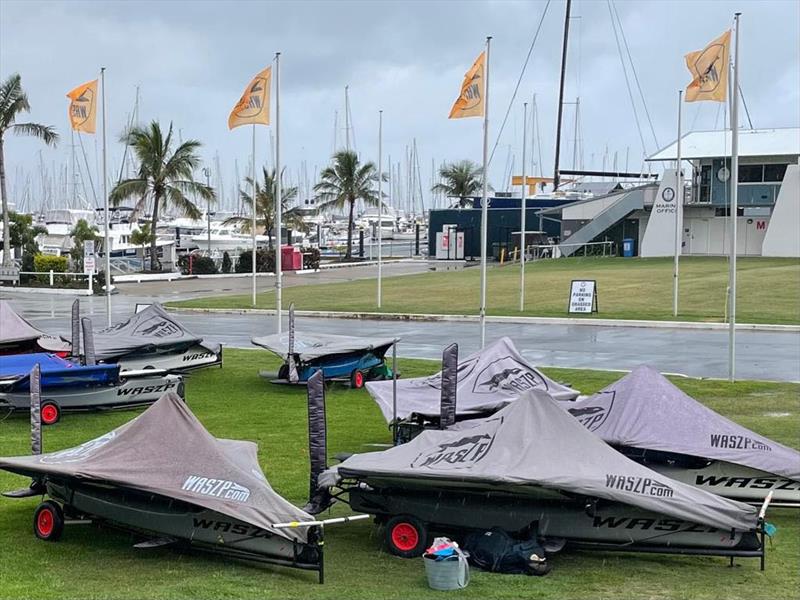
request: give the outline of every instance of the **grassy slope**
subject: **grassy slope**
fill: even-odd
[[[318,587],[314,574],[271,567],[245,565],[195,553],[133,549],[129,534],[86,526],[71,526],[57,545],[40,542],[31,533],[31,519],[37,500],[0,500],[0,598],[176,598],[199,597],[232,598],[438,598],[442,595],[427,589],[420,560],[400,560],[383,552],[380,533],[367,521],[327,530],[327,584]],[[791,598],[800,584],[800,519],[795,511],[773,510],[769,518],[780,529],[768,553],[768,571],[759,573],[756,560],[741,560],[734,570],[721,558],[566,552],[553,559],[554,572],[545,579],[474,573],[472,583],[459,597],[525,598]],[[194,374],[187,384],[189,404],[208,429],[217,436],[253,440],[259,443],[261,463],[276,490],[295,503],[303,503],[307,490],[307,431],[303,390],[269,385],[255,375],[260,368],[277,366],[264,351],[229,350],[224,369]],[[796,447],[800,445],[799,385],[786,384],[717,382],[677,379],[677,384],[714,409],[759,432]],[[389,442],[390,436],[378,410],[365,392],[334,387],[328,395],[329,454],[371,448],[368,444]],[[46,450],[68,447],[96,436],[131,418],[133,411],[68,415],[61,424],[45,430]],[[24,454],[29,450],[27,419],[14,417],[0,423],[0,455]],[[551,369],[547,373],[590,393],[619,377],[616,373]],[[401,361],[404,374],[409,377],[437,370],[435,362]],[[14,489],[26,483],[22,478],[0,472],[0,490]],[[790,417],[768,417],[768,412],[791,412]]]
[[[599,317],[610,318],[672,320],[672,259],[625,259],[579,258],[531,263],[526,267],[526,312],[518,311],[519,268],[512,266],[490,268],[488,276],[488,311],[496,315],[564,316],[571,279],[595,279],[599,284]],[[738,260],[737,318],[739,322],[766,323],[800,323],[800,261],[793,259],[743,258]],[[462,271],[418,274],[384,279],[382,312],[473,314],[477,312],[479,293],[479,269],[469,268]],[[682,259],[678,320],[724,321],[728,272],[727,259],[691,257]],[[294,302],[299,310],[375,311],[375,279],[310,287],[306,286],[284,288],[284,303]],[[219,308],[225,307],[251,308],[251,300],[249,296],[224,296],[173,303],[174,306]],[[273,308],[275,299],[271,291],[259,295],[259,307]]]

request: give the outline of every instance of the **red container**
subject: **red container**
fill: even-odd
[[[301,251],[291,246],[282,246],[281,251],[281,267],[283,271],[302,270],[302,255]]]

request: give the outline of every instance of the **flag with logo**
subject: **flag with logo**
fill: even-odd
[[[685,102],[701,101],[711,101],[724,102],[727,98],[729,51],[731,31],[728,30],[701,50],[689,53],[685,57],[687,67],[694,78],[686,89]]]
[[[480,116],[484,116],[485,104],[484,100],[485,92],[485,51],[480,54],[464,77],[461,88],[460,94],[454,103],[449,115],[450,119],[462,118]]]
[[[271,66],[258,73],[247,86],[241,97],[232,110],[228,120],[229,129],[244,125],[255,124],[270,125],[270,105]]]
[[[94,80],[83,84],[68,92],[67,97],[71,100],[68,111],[71,127],[75,131],[94,134],[96,130],[96,113],[98,80]]]

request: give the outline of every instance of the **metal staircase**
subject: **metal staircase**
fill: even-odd
[[[638,188],[620,194],[618,199],[600,213],[593,219],[559,244],[559,248],[562,256],[570,256],[580,249],[582,245],[590,242],[635,210],[644,209],[644,188]]]

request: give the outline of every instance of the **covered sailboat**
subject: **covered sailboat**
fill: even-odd
[[[251,338],[252,344],[266,349],[284,360],[277,374],[264,372],[260,375],[279,383],[306,384],[313,374],[318,370],[322,371],[325,380],[343,381],[355,388],[362,388],[367,381],[392,378],[392,370],[385,362],[387,352],[397,343],[398,339],[314,333],[296,333],[294,322],[294,308],[291,304],[289,311],[289,327],[287,332]]]
[[[631,551],[763,557],[763,528],[756,508],[694,488],[653,471],[615,451],[568,414],[560,403],[541,390],[529,390],[490,417],[462,423],[458,430],[425,430],[411,441],[383,451],[354,455],[319,475],[320,486],[340,497],[347,492],[349,504],[357,511],[370,513],[385,523],[389,550],[406,557],[422,553],[431,530],[457,533],[499,527],[512,532],[532,532],[553,548],[565,544]]]
[[[131,372],[133,377],[122,374],[120,364],[80,364],[49,353],[29,353],[3,357],[0,363],[0,409],[8,408],[14,411],[28,411],[30,404],[30,372],[37,364],[41,371],[42,403],[41,413],[43,423],[50,425],[60,421],[63,411],[107,409],[145,405],[154,402],[167,391],[173,391],[182,396],[185,391],[181,375],[152,371]]]
[[[676,480],[737,500],[760,503],[770,491],[774,492],[773,504],[800,506],[800,452],[756,433],[726,418],[703,405],[681,390],[653,368],[643,365],[594,395],[580,399],[564,408],[595,434],[626,455]]]
[[[94,333],[95,352],[98,361],[119,363],[124,371],[146,369],[157,369],[173,372],[183,372],[194,369],[222,364],[222,348],[220,344],[208,342],[190,331],[173,315],[166,312],[160,304],[152,304],[141,311],[136,313],[126,320]]]
[[[571,401],[579,396],[579,392],[548,377],[524,358],[508,337],[502,337],[457,363],[455,374],[448,376],[455,388],[455,420],[472,419],[491,414],[510,403],[527,390],[538,389],[561,401]],[[380,409],[387,422],[400,421],[404,439],[424,428],[432,426],[437,427],[441,411],[440,400],[442,396],[443,371],[430,376],[387,382],[378,381],[366,383],[366,388]],[[444,361],[457,359],[457,346],[451,345],[445,351]]]
[[[106,434],[75,447],[50,453],[0,459],[0,469],[32,478],[31,488],[7,494],[15,498],[46,494],[51,498],[38,506],[34,518],[34,532],[39,538],[54,541],[62,535],[65,513],[86,519],[109,523],[141,534],[148,540],[137,546],[189,545],[231,557],[318,571],[322,580],[322,525],[302,510],[294,506],[272,489],[258,462],[256,443],[216,438],[209,433],[177,394],[168,393],[139,416]]]
[[[0,299],[0,356],[32,352],[40,352],[44,351],[66,353],[70,352],[70,343],[59,337],[50,335],[36,327],[16,312],[8,301]]]

